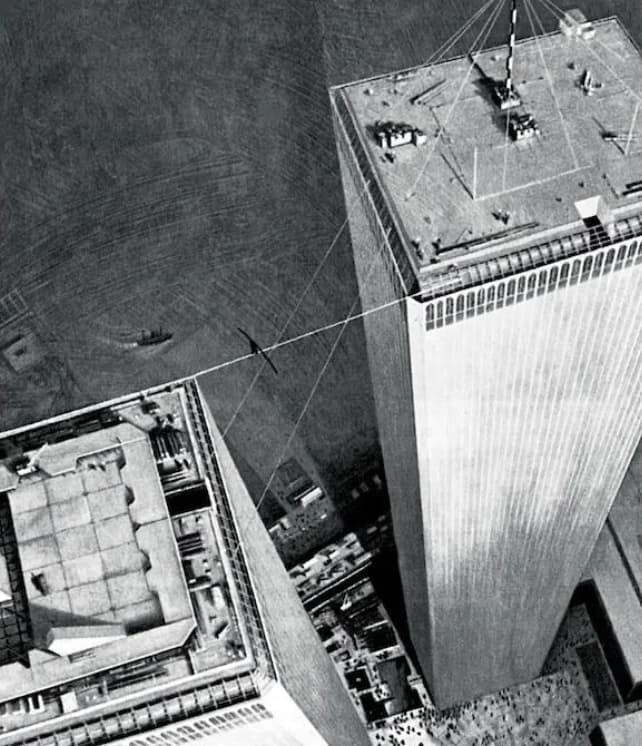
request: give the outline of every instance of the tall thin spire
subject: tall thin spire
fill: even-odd
[[[512,73],[515,42],[517,15],[517,0],[511,0],[511,11],[510,28],[508,54],[506,62],[506,78],[505,82],[506,90],[510,96],[513,92]]]
[[[513,84],[513,63],[515,47],[516,28],[517,18],[517,0],[511,0],[511,9],[508,48],[508,53],[506,61],[506,75],[504,79],[496,82],[494,88],[494,97],[501,110],[505,110],[520,106],[521,100]]]

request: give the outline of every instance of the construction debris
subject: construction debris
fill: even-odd
[[[510,215],[507,211],[503,209],[499,209],[492,212],[492,216],[498,221],[504,223],[502,224],[507,225],[510,219]]]
[[[443,254],[450,251],[466,249],[514,236],[534,229],[540,225],[535,220],[531,222],[505,229],[495,233],[490,233],[473,239],[460,242],[443,247],[439,243],[439,246],[433,244],[437,252]]]
[[[428,88],[410,98],[410,103],[413,105],[421,105],[426,103],[433,98],[437,96],[446,82],[446,79],[442,79]]]
[[[628,142],[629,140],[634,141],[638,140],[640,136],[631,134],[632,135],[623,134],[610,131],[602,132],[602,139],[607,142]]]

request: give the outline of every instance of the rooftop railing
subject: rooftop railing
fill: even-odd
[[[642,214],[614,221],[610,234],[602,227],[589,228],[527,247],[515,249],[499,256],[481,259],[465,266],[450,265],[446,270],[427,273],[421,280],[422,291],[421,296],[422,300],[432,300],[451,293],[481,285],[488,282],[509,277],[530,269],[535,269],[563,259],[582,255],[594,250],[642,235]]]

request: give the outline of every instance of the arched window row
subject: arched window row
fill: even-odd
[[[526,273],[519,277],[498,281],[475,290],[463,291],[443,299],[439,299],[426,304],[426,326],[428,330],[446,325],[519,302],[571,285],[576,284],[620,268],[642,263],[642,241],[633,241],[628,244],[623,244],[617,249],[613,248],[605,249],[583,258],[579,257],[559,264]]]

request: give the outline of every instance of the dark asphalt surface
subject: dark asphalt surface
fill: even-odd
[[[29,357],[12,365],[0,353],[0,429],[186,374],[247,352],[239,325],[266,347],[275,341],[345,217],[326,85],[418,63],[426,59],[481,3],[466,0],[429,4],[398,0],[389,4],[352,0],[195,1],[1,0],[0,11],[0,351],[20,336],[28,341]],[[361,325],[349,325],[293,441],[290,453],[330,484],[359,458],[377,453],[376,425]],[[229,443],[255,493],[275,466],[338,332],[333,329],[271,354],[279,375],[266,367],[229,433]],[[357,292],[346,230],[284,334],[289,337],[345,317]],[[223,430],[237,408],[261,363],[252,359],[201,379],[206,395]],[[642,13],[636,4],[620,1],[583,4],[589,17],[617,13],[638,40],[642,39]],[[157,348],[135,349],[137,334],[161,324],[175,333],[171,342]],[[456,51],[464,52],[473,37],[468,35]]]

